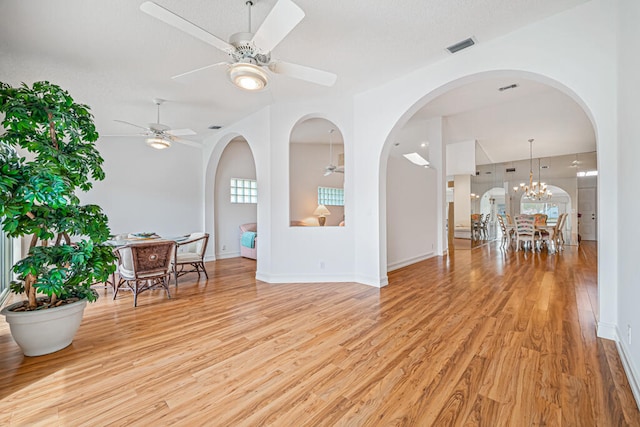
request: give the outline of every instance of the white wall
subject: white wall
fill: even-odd
[[[257,204],[239,204],[230,202],[230,178],[256,179],[255,164],[251,151],[246,141],[234,140],[227,145],[223,151],[216,173],[215,184],[215,213],[216,217],[214,238],[215,242],[215,254],[216,258],[240,257],[239,226],[243,224],[257,221]],[[258,182],[258,193],[261,187]]]
[[[470,198],[471,190],[471,175],[454,175],[454,186],[453,190],[454,196],[454,232],[460,229],[464,230],[468,233],[471,229],[471,214],[472,206]],[[463,237],[461,236],[456,233],[456,237]]]
[[[638,214],[640,210],[640,199],[636,196],[636,184],[640,179],[640,168],[638,164],[640,157],[640,120],[638,120],[638,101],[640,97],[640,38],[640,3],[636,0],[620,0],[619,7],[618,26],[619,30],[618,87],[618,147],[619,151],[618,162],[619,173],[618,192],[627,196],[618,198],[618,206],[601,203],[598,209],[600,234],[611,232],[612,227],[603,216],[608,211],[617,212],[619,222],[620,246],[618,253],[619,283],[615,297],[618,305],[617,330],[622,356],[636,400],[640,403],[640,389],[638,383],[640,379],[640,319],[638,308],[640,297],[638,259],[636,246],[640,239],[640,229],[638,225]],[[614,191],[614,187],[602,186],[602,165],[599,165],[600,190],[597,194]]]
[[[446,146],[446,175],[452,176],[457,175],[474,175],[476,171],[476,141],[474,140],[451,143],[445,140]]]
[[[80,196],[82,204],[90,203],[100,205],[109,218],[109,225],[113,234],[145,231],[154,232],[166,236],[176,236],[202,230],[202,218],[203,210],[201,194],[202,189],[201,150],[175,143],[169,149],[157,150],[146,145],[143,138],[117,138],[109,137],[98,140],[97,147],[104,160],[105,180],[96,182],[93,189]]]
[[[437,223],[433,220],[436,216],[437,205],[436,196],[436,171],[415,165],[403,158],[389,157],[387,167],[387,259],[389,271],[423,260],[435,255],[437,235]]]
[[[309,226],[318,226],[318,218],[312,215],[318,204],[318,187],[343,188],[344,174],[334,173],[328,176],[324,176],[325,169],[329,161],[329,145],[316,143],[292,143],[290,149],[290,221],[303,221]],[[326,206],[332,214],[326,217],[326,226],[336,226],[344,219],[344,206]],[[338,155],[344,151],[342,144],[334,144],[332,165],[337,165]]]

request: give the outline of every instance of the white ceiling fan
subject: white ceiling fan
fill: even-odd
[[[334,173],[344,173],[344,168],[339,166],[334,165],[332,162],[333,158],[332,147],[332,134],[336,131],[333,128],[329,130],[329,141],[330,145],[329,156],[329,163],[325,168],[324,176],[328,176]]]
[[[273,59],[270,53],[305,16],[304,11],[290,0],[278,0],[254,35],[251,31],[251,8],[253,1],[249,0],[244,3],[248,6],[249,16],[249,28],[247,32],[241,32],[231,35],[228,42],[224,41],[185,19],[151,1],[147,1],[141,4],[140,10],[225,52],[230,56],[230,62],[217,63],[171,77],[178,78],[213,67],[223,65],[228,65],[228,74],[231,81],[240,88],[252,91],[263,89],[268,83],[268,71],[325,86],[332,86],[338,78],[335,74],[309,67]]]
[[[196,135],[196,132],[190,129],[172,129],[168,126],[160,123],[160,107],[166,100],[154,97],[153,101],[157,108],[157,123],[149,123],[147,127],[121,120],[114,120],[114,121],[136,127],[145,131],[138,134],[147,137],[146,142],[149,146],[158,149],[170,148],[172,142],[178,142],[190,146],[200,148],[202,145],[196,142],[183,139],[177,137],[181,136]]]

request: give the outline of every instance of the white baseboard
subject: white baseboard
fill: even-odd
[[[618,339],[615,340],[619,355],[634,397],[636,401],[636,405],[640,408],[640,377],[636,368],[633,364],[633,360],[630,356],[630,351],[627,345],[622,338],[624,335],[616,328],[617,333],[616,334]]]
[[[617,326],[614,324],[601,322],[597,322],[597,335],[598,337],[616,341],[618,340]]]
[[[378,278],[362,276],[356,276],[353,281],[359,283],[374,287],[380,288],[384,287],[388,285],[388,277],[385,275],[384,277]]]
[[[357,278],[351,275],[324,275],[320,276],[312,274],[298,274],[294,275],[282,274],[269,274],[258,271],[256,274],[256,279],[264,282],[273,284],[292,283],[315,283],[338,282],[342,283],[349,282],[354,282],[379,288],[388,285],[387,276],[379,280],[366,279],[361,277]]]
[[[394,262],[387,265],[387,271],[393,271],[406,266],[428,259],[432,257],[436,256],[435,252],[430,252],[425,254],[424,254],[413,257],[407,259]]]
[[[214,259],[222,259],[235,258],[240,257],[240,252],[231,252],[229,253],[218,253]]]

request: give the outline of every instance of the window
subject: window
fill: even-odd
[[[318,204],[333,206],[344,206],[344,190],[341,188],[318,187]]]
[[[3,234],[5,233],[0,233],[0,303],[1,305],[8,295],[9,291],[8,286],[13,277],[12,271],[11,270],[13,258],[12,251],[12,241]]]
[[[231,178],[230,183],[230,203],[257,203],[257,180],[235,178]]]

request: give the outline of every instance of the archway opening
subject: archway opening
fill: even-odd
[[[430,140],[431,145],[440,143],[447,169],[436,211],[442,213],[423,220],[435,221],[439,231],[454,228],[459,221],[447,222],[446,207],[447,182],[454,184],[456,175],[448,171],[450,160],[462,159],[448,155],[452,144],[471,141],[469,156],[472,160],[461,176],[467,173],[468,194],[459,200],[466,200],[464,219],[470,224],[471,210],[490,210],[490,200],[471,202],[471,192],[481,196],[492,186],[502,188],[505,214],[511,210],[511,182],[528,180],[531,155],[528,140],[534,137],[536,142],[534,154],[536,159],[560,159],[567,164],[555,164],[543,172],[549,185],[565,187],[567,182],[572,182],[571,188],[578,187],[574,160],[576,156],[595,152],[596,146],[595,130],[590,114],[576,95],[557,82],[540,75],[516,71],[495,71],[464,77],[434,90],[412,106],[391,131],[382,152],[381,166],[393,151],[398,137],[406,127],[413,127],[428,123],[439,123],[440,140]],[[474,178],[493,172],[490,187],[472,192]],[[569,226],[577,222],[576,208],[570,208]],[[498,89],[509,86],[515,89],[504,91]],[[389,199],[383,208],[389,213]],[[564,176],[554,176],[555,172],[561,170]],[[469,239],[473,234],[469,224]],[[462,190],[454,187],[453,194]],[[391,263],[386,258],[388,271]],[[388,238],[388,231],[381,236]],[[501,210],[497,204],[495,210]]]
[[[298,227],[303,226],[343,226],[345,222],[345,214],[344,181],[345,177],[344,146],[343,136],[339,128],[332,122],[323,118],[309,118],[301,121],[295,125],[291,132],[289,151],[289,176],[290,226]]]
[[[243,256],[247,258],[257,259],[257,253],[256,240],[243,243],[241,226],[252,224],[257,231],[257,218],[258,184],[256,178],[256,168],[252,152],[245,138],[240,136],[234,138],[224,147],[216,168],[214,190],[214,229],[215,253],[216,259],[238,257]]]

